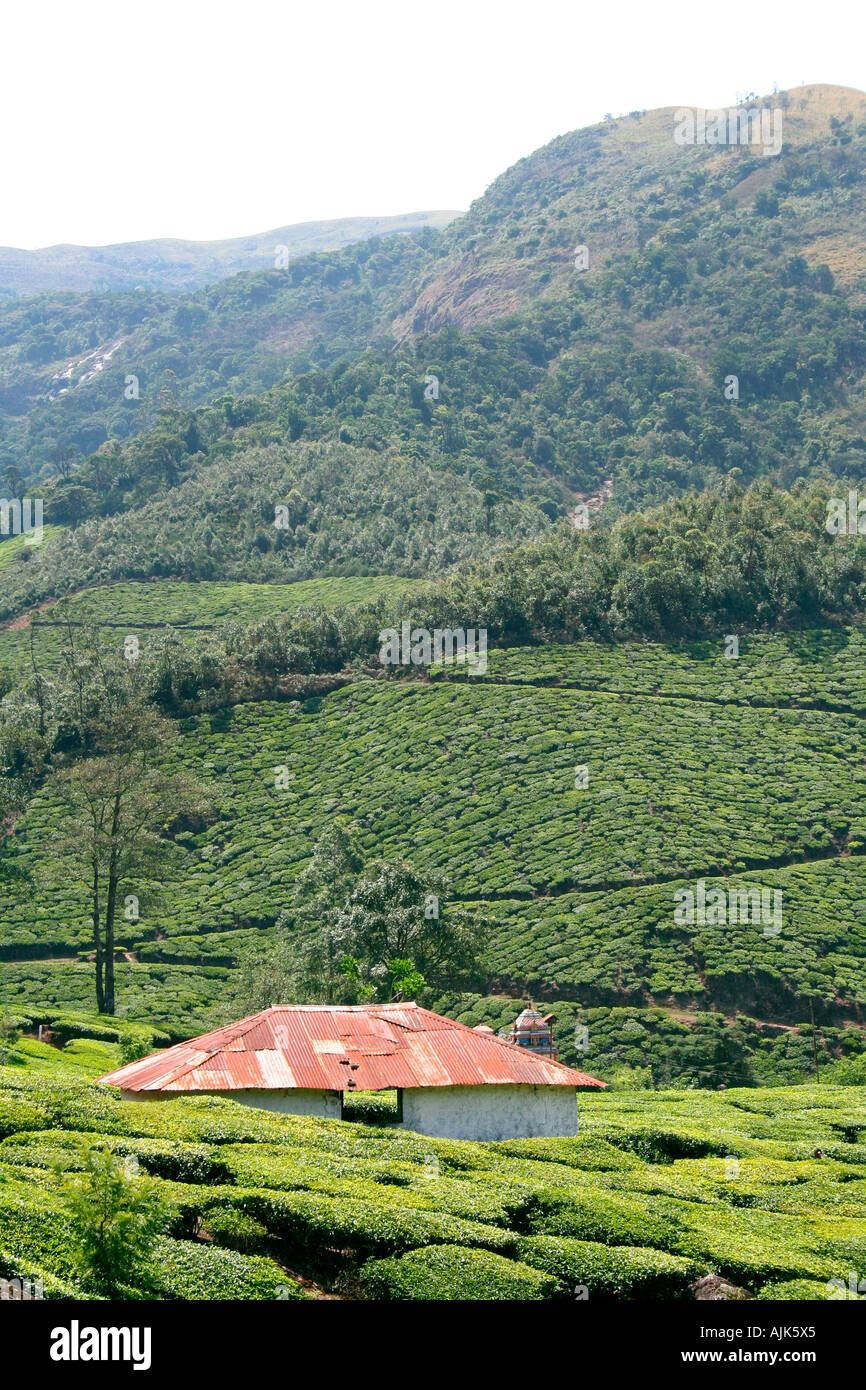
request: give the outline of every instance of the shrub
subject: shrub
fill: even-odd
[[[640,1158],[628,1151],[609,1142],[597,1134],[589,1132],[573,1137],[547,1138],[521,1138],[498,1142],[492,1146],[496,1152],[511,1156],[562,1164],[584,1171],[626,1171],[644,1166]]]
[[[147,1057],[153,1049],[145,1038],[129,1035],[124,1035],[119,1039],[120,1058],[123,1066]]]
[[[410,1300],[464,1300],[479,1301],[502,1300],[538,1301],[555,1297],[558,1281],[544,1273],[487,1251],[466,1249],[458,1246],[443,1245],[416,1249],[398,1258],[369,1261],[361,1271],[361,1284],[368,1296],[377,1299]]]
[[[83,1177],[75,1180],[68,1186],[68,1198],[72,1216],[80,1268],[101,1289],[111,1294],[130,1282],[143,1266],[153,1244],[157,1232],[164,1228],[167,1213],[153,1186],[145,1179],[138,1178],[109,1150],[94,1150],[89,1153]]]
[[[703,1157],[712,1155],[725,1156],[730,1150],[730,1146],[709,1135],[647,1126],[635,1126],[628,1133],[612,1134],[608,1136],[611,1142],[633,1152],[650,1163],[661,1163],[672,1162],[680,1158]]]
[[[866,1052],[857,1056],[832,1063],[824,1069],[823,1078],[825,1084],[852,1086],[861,1086],[866,1084]]]
[[[77,1270],[72,1224],[68,1213],[52,1193],[34,1188],[31,1184],[7,1181],[0,1182],[0,1248],[12,1273],[28,1274],[47,1271],[61,1278],[74,1278]]]
[[[512,1280],[524,1266],[557,1286],[544,1297],[569,1298],[580,1283],[596,1298],[678,1298],[695,1276],[708,1269],[766,1298],[784,1297],[786,1284],[823,1287],[834,1275],[866,1268],[866,1103],[856,1087],[800,1086],[730,1090],[723,1094],[678,1090],[588,1096],[582,1101],[584,1128],[578,1137],[469,1143],[308,1117],[271,1114],[206,1096],[147,1104],[122,1101],[114,1091],[57,1070],[25,1068],[0,1070],[0,1236],[0,1272],[43,1277],[88,1297],[104,1291],[81,1261],[77,1216],[55,1174],[80,1172],[94,1152],[135,1159],[151,1176],[130,1183],[156,1189],[169,1211],[168,1240],[142,1259],[134,1276],[116,1275],[122,1296],[140,1297],[164,1248],[179,1270],[171,1286],[153,1286],[152,1297],[201,1297],[211,1282],[225,1291],[213,1296],[273,1297],[273,1266],[244,1294],[241,1278],[262,1267],[218,1261],[279,1252],[281,1261],[357,1292],[360,1269],[399,1266],[390,1297],[403,1297],[401,1280],[439,1277],[440,1297],[468,1296],[446,1270],[456,1268],[469,1289],[471,1271],[503,1269],[472,1254],[501,1256]],[[715,1152],[670,1159],[660,1134],[740,1157],[737,1173]],[[628,1145],[644,1146],[649,1133],[660,1162],[650,1163]]]
[[[392,1092],[377,1093],[373,1092],[363,1092],[344,1098],[343,1119],[356,1122],[381,1125],[397,1122],[398,1114],[396,1093]]]
[[[821,1223],[812,1216],[803,1220],[781,1213],[745,1207],[734,1212],[724,1207],[681,1202],[682,1229],[674,1249],[695,1259],[706,1258],[720,1275],[753,1290],[770,1280],[830,1278],[838,1269],[843,1254],[830,1248],[830,1242],[821,1230]]]
[[[206,1231],[217,1245],[239,1251],[244,1254],[263,1253],[269,1246],[271,1239],[266,1227],[242,1210],[222,1207],[209,1211],[206,1218]]]
[[[180,1140],[157,1141],[138,1138],[129,1140],[111,1139],[111,1148],[115,1153],[135,1158],[150,1175],[181,1183],[206,1184],[234,1183],[234,1177],[228,1164],[205,1144],[187,1143]]]
[[[831,1296],[826,1282],[799,1279],[766,1284],[754,1295],[755,1299],[766,1301],[825,1301]]]
[[[0,1278],[11,1280],[20,1279],[39,1284],[41,1288],[41,1297],[46,1300],[68,1299],[73,1298],[77,1300],[87,1296],[70,1282],[59,1278],[46,1269],[33,1265],[32,1261],[23,1262],[0,1246]]]
[[[131,1048],[139,1044],[144,1050],[138,1054],[142,1057],[158,1046],[165,1046],[171,1041],[168,1034],[151,1026],[119,1019],[107,1024],[102,1016],[84,1013],[54,1013],[40,1014],[36,1012],[35,1021],[47,1023],[63,1044],[74,1038],[87,1038],[105,1042],[125,1044]],[[131,1055],[128,1060],[135,1060]]]
[[[532,1223],[534,1233],[577,1238],[584,1241],[599,1242],[607,1245],[646,1246],[667,1249],[676,1239],[678,1223],[673,1204],[657,1200],[650,1205],[645,1198],[598,1190],[584,1190],[560,1201],[554,1210],[541,1210]]]
[[[18,1039],[18,1031],[9,1019],[0,1019],[0,1066],[21,1064],[21,1058],[16,1055],[14,1046]]]
[[[46,1110],[25,1100],[20,1100],[7,1094],[0,1096],[0,1139],[22,1130],[44,1129],[50,1127],[51,1118]]]
[[[185,1300],[253,1300],[305,1298],[303,1290],[288,1279],[284,1272],[270,1259],[188,1241],[180,1241],[164,1238],[157,1242],[148,1267],[148,1281],[154,1293],[168,1299]]]
[[[522,1262],[554,1275],[560,1282],[565,1296],[574,1296],[576,1287],[583,1286],[588,1290],[590,1299],[619,1297],[664,1299],[687,1296],[689,1284],[706,1272],[706,1266],[698,1262],[651,1249],[627,1246],[609,1247],[599,1243],[546,1236],[529,1236],[521,1241],[518,1252]]]

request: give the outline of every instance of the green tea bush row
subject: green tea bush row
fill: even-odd
[[[445,1245],[414,1250],[397,1259],[370,1260],[361,1272],[362,1284],[368,1296],[375,1299],[444,1301],[448,1300],[487,1301],[503,1300],[538,1301],[553,1297],[557,1290],[556,1280],[541,1271],[515,1260],[510,1260],[486,1251]]]
[[[543,1270],[558,1278],[566,1296],[575,1297],[578,1290],[586,1290],[589,1298],[668,1298],[686,1297],[690,1285],[706,1271],[706,1266],[699,1261],[671,1255],[658,1250],[542,1235],[525,1237],[519,1247],[519,1259],[532,1266]]]
[[[212,1245],[167,1239],[160,1239],[147,1270],[148,1293],[176,1300],[299,1299],[304,1297],[303,1290],[296,1284],[271,1260],[263,1256],[249,1255]]]

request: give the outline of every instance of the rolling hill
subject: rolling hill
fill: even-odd
[[[373,237],[405,233],[426,227],[441,228],[460,214],[456,212],[422,212],[390,217],[364,217],[294,224],[255,235],[217,241],[194,241],[166,238],[96,247],[61,245],[30,251],[0,246],[0,296],[33,296],[57,291],[92,292],[143,290],[189,292],[243,271],[254,271],[274,265],[275,261],[331,250]]]

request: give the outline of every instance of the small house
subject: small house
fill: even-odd
[[[577,1126],[576,1092],[582,1088],[605,1088],[603,1082],[561,1064],[538,1049],[515,1046],[486,1029],[476,1030],[409,1002],[350,1006],[280,1005],[125,1066],[99,1079],[120,1088],[123,1098],[146,1101],[181,1094],[217,1094],[280,1113],[342,1118],[345,1096],[358,1091],[394,1090],[397,1094],[398,1122],[404,1128],[425,1135],[477,1140],[576,1134]]]

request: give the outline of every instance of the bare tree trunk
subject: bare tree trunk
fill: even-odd
[[[116,867],[112,860],[109,873],[106,907],[105,938],[105,994],[104,1012],[114,1015],[115,1010],[114,951],[114,923],[118,881]]]
[[[45,737],[46,719],[45,699],[42,676],[37,664],[34,648],[34,625],[31,620],[29,635],[30,658],[34,676],[34,690],[39,712],[39,727],[40,737]]]
[[[104,1013],[103,956],[100,925],[99,875],[98,866],[94,863],[93,870],[92,911],[93,932],[95,952],[96,989],[97,1009],[99,1013]]]
[[[115,795],[111,835],[111,848],[109,862],[105,928],[105,1013],[114,1014],[115,1007],[114,956],[114,925],[118,884],[117,843],[121,804],[121,796],[119,790]]]

